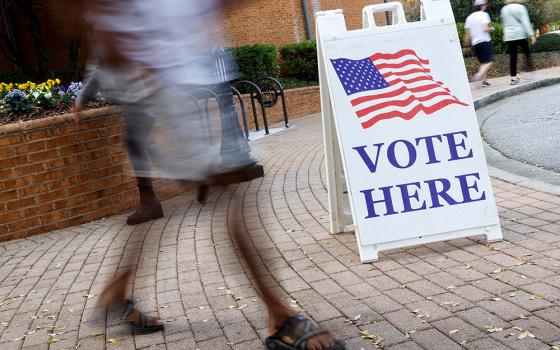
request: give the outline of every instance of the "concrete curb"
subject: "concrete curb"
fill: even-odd
[[[501,91],[492,94],[475,100],[474,105],[475,109],[477,110],[500,100],[527,92],[546,87],[554,85],[560,83],[560,77],[555,78],[549,78],[528,83],[511,88]]]
[[[555,172],[531,165],[506,157],[489,145],[484,138],[482,138],[486,154],[490,176],[509,183],[551,194],[560,196],[560,176]],[[509,97],[515,96],[541,88],[548,87],[556,84],[560,84],[560,77],[544,79],[532,82],[501,91],[492,94],[475,100],[474,105],[475,109],[478,110],[491,104]],[[540,179],[519,174],[533,173]],[[542,181],[542,179],[547,179],[547,181]]]

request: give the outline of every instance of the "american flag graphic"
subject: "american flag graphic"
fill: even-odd
[[[436,80],[430,75],[429,60],[420,58],[414,50],[406,49],[392,54],[378,53],[364,59],[356,60],[342,58],[330,60],[347,95],[352,97],[350,102],[354,108],[363,128],[368,128],[382,120],[398,117],[409,121],[421,112],[429,115],[449,105],[456,104],[466,106],[468,105],[452,95],[451,91],[441,82]]]

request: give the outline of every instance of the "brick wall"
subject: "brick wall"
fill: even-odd
[[[15,239],[83,223],[130,210],[138,204],[138,193],[122,140],[123,124],[117,107],[108,107],[84,112],[83,120],[76,123],[69,114],[32,121],[0,126],[0,241]],[[288,111],[291,119],[320,111],[319,87],[310,87],[286,91]],[[154,182],[156,193],[162,199],[171,197],[182,191],[174,181],[159,179]],[[280,103],[267,111],[270,125],[283,120]],[[247,109],[250,125],[253,125],[251,110]]]
[[[212,45],[222,45],[237,46],[247,44],[264,43],[278,45],[302,41],[306,39],[306,35],[301,0],[277,0],[273,1],[251,0],[229,1],[218,25],[224,28],[225,40],[218,40]],[[51,65],[55,70],[66,69],[68,62],[68,51],[69,43],[76,25],[76,0],[49,0],[45,2],[37,2],[37,11],[43,30],[44,40]],[[356,29],[361,27],[361,11],[364,6],[384,2],[380,0],[307,0],[310,14],[311,26],[314,35],[314,12],[322,10],[343,9],[345,14],[348,29]],[[18,40],[29,61],[34,63],[34,56],[32,42],[26,27],[26,22],[16,8],[12,6],[12,18]],[[13,69],[13,64],[9,62],[0,53],[0,73]],[[385,23],[385,15],[380,15],[376,18],[379,23]],[[0,19],[0,31],[3,24]],[[212,24],[209,24],[209,30],[212,30]]]
[[[0,127],[0,241],[19,238],[83,223],[125,211],[133,208],[139,203],[135,180],[130,174],[126,152],[121,141],[122,121],[115,107],[84,112],[84,121],[74,122],[69,115],[57,116],[40,120],[6,125]],[[154,185],[160,198],[167,198],[179,192],[179,188],[174,182],[166,180],[157,180]]]

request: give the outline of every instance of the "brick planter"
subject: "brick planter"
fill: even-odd
[[[69,114],[32,121],[0,126],[0,241],[15,239],[80,224],[130,210],[138,204],[138,194],[125,149],[122,142],[123,123],[117,107],[108,107],[83,112],[83,119],[78,122]],[[288,90],[286,94],[289,116],[293,118],[318,112],[320,108],[318,87]],[[158,179],[154,183],[158,196],[163,199],[179,194],[180,189],[174,181]],[[281,105],[267,110],[270,125],[283,120]],[[248,120],[253,120],[248,108]]]
[[[285,90],[287,108],[289,119],[292,119],[303,116],[320,112],[320,94],[318,86],[313,86],[301,88]],[[282,106],[280,100],[275,106],[266,110],[268,123],[271,125],[275,123],[283,122]],[[248,123],[251,130],[254,130],[254,122],[251,104],[249,97],[246,95],[244,99]],[[262,117],[260,111],[260,107],[257,103],[257,109],[259,117],[259,125],[262,129]]]
[[[138,204],[138,195],[135,181],[131,174],[125,148],[122,143],[122,121],[117,107],[108,107],[84,112],[82,121],[77,122],[68,114],[32,121],[0,126],[0,241],[10,240],[79,224],[129,210]],[[180,192],[174,181],[158,180],[154,183],[160,198],[167,198]]]

